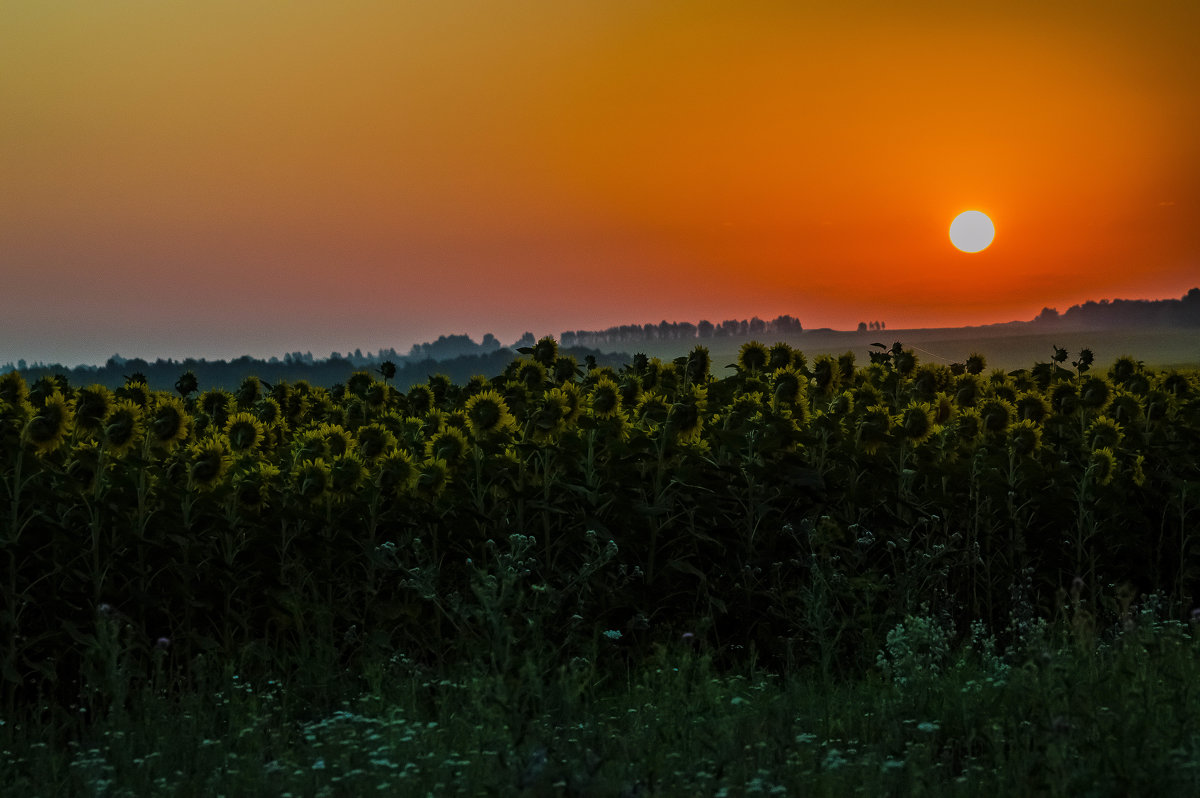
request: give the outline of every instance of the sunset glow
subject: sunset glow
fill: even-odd
[[[1107,297],[1178,297],[1200,280],[1200,59],[1193,40],[1200,18],[1198,3],[1000,5],[853,3],[438,2],[258,3],[18,2],[6,3],[0,33],[0,363],[18,358],[93,362],[109,356],[228,356],[407,345],[445,333],[496,334],[501,340],[623,323],[796,315],[806,327],[852,328],[860,319],[885,319],[889,329],[1030,319],[1042,308]],[[947,223],[966,207],[983,208],[1004,227],[982,270],[946,242]]]

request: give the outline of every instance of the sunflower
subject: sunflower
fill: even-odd
[[[315,502],[325,495],[330,486],[330,467],[323,458],[303,460],[293,471],[291,475],[292,486],[297,496],[311,502]]]
[[[429,498],[435,498],[443,492],[451,480],[450,471],[446,461],[434,458],[430,458],[422,462],[418,469],[416,480],[416,488]]]
[[[547,367],[553,366],[558,356],[558,345],[556,340],[551,336],[545,336],[537,341],[530,353],[533,360]]]
[[[761,372],[770,360],[770,354],[767,348],[757,341],[748,341],[740,347],[737,359],[737,366],[741,373],[750,374]]]
[[[189,437],[192,420],[180,398],[164,394],[160,394],[155,404],[147,425],[150,438],[153,444],[170,452]]]
[[[19,372],[14,371],[0,375],[0,401],[14,407],[18,406],[27,401],[29,392],[25,381]]]
[[[229,416],[235,405],[235,401],[233,395],[227,391],[219,389],[213,389],[200,394],[198,405],[201,411],[209,421],[208,427],[214,430],[224,428]]]
[[[565,423],[569,426],[574,425],[578,420],[584,408],[584,398],[580,389],[575,383],[567,382],[554,389],[561,393],[568,409],[564,419]]]
[[[971,444],[975,443],[983,433],[983,425],[978,411],[973,408],[959,410],[956,415],[955,436],[962,443]]]
[[[906,408],[901,416],[900,425],[900,432],[911,445],[916,446],[928,439],[933,433],[935,426],[934,422],[935,416],[934,409],[927,403],[922,402],[911,404]]]
[[[37,408],[33,416],[27,423],[23,431],[24,440],[33,445],[39,454],[47,454],[55,450],[62,444],[72,428],[73,418],[71,407],[60,391],[55,391],[46,397],[41,407]]]
[[[1013,418],[1015,412],[1013,406],[1007,401],[997,398],[988,398],[979,405],[979,415],[985,432],[1000,434],[1006,431]]]
[[[557,383],[564,383],[573,381],[581,375],[582,371],[575,357],[570,355],[566,355],[557,357],[553,364],[554,381]]]
[[[517,424],[504,399],[495,390],[485,389],[474,394],[466,401],[465,406],[469,429],[473,437],[480,442],[515,432]]]
[[[257,451],[263,443],[265,433],[261,422],[252,414],[248,412],[238,412],[230,416],[224,428],[225,435],[228,440],[233,451],[237,453],[251,453]]]
[[[975,406],[981,393],[981,387],[977,376],[973,374],[966,374],[959,377],[954,388],[955,392],[954,397],[956,405],[961,408],[970,408]]]
[[[361,459],[351,452],[334,458],[330,464],[330,491],[335,500],[345,500],[353,496],[366,477],[367,471]]]
[[[1127,425],[1140,421],[1144,418],[1144,411],[1141,401],[1134,395],[1121,391],[1115,393],[1106,411],[1107,415],[1116,422]]]
[[[1116,449],[1122,441],[1123,433],[1120,424],[1107,416],[1100,416],[1093,421],[1088,430],[1088,435],[1086,440],[1090,441],[1090,446],[1094,449],[1107,448],[1111,450]]]
[[[329,448],[325,438],[318,427],[304,432],[294,437],[292,445],[293,460],[298,463],[307,460],[327,459],[329,455]]]
[[[380,457],[374,464],[373,475],[374,482],[381,492],[394,495],[409,493],[415,485],[418,477],[418,472],[412,456],[403,450],[394,450]]]
[[[528,391],[536,393],[544,390],[548,380],[546,366],[536,360],[521,360],[516,371],[515,380],[523,385]]]
[[[596,380],[588,397],[588,404],[591,414],[599,419],[610,419],[615,417],[621,412],[622,398],[618,384],[607,375]]]
[[[706,347],[698,345],[687,355],[685,365],[685,375],[687,380],[693,383],[704,384],[708,382],[711,363],[709,351]]]
[[[880,405],[875,405],[867,408],[857,422],[857,436],[858,444],[869,454],[875,453],[879,448],[890,440],[890,433],[894,420],[887,407]]]
[[[813,365],[813,381],[819,393],[826,394],[830,393],[840,384],[841,373],[837,361],[830,355],[821,355],[815,358]]]
[[[82,491],[91,491],[95,484],[96,477],[99,472],[99,461],[100,451],[99,446],[95,441],[87,440],[75,444],[70,451],[64,467],[64,472],[78,487]]]
[[[964,364],[967,374],[974,375],[981,374],[986,366],[986,360],[985,356],[979,353],[971,353],[967,358]]]
[[[1134,485],[1140,487],[1144,486],[1146,479],[1146,475],[1144,469],[1145,456],[1141,454],[1137,454],[1132,460],[1130,464],[1130,478]]]
[[[325,423],[318,428],[318,432],[323,436],[331,456],[341,456],[354,448],[354,439],[348,430],[338,424]]]
[[[1041,423],[1050,414],[1050,408],[1046,401],[1040,393],[1034,392],[1023,392],[1018,395],[1014,404],[1016,415],[1018,419],[1031,421],[1035,423]]]
[[[259,510],[267,506],[273,488],[278,482],[281,471],[273,465],[263,462],[259,462],[249,468],[236,473],[231,480],[233,493],[239,505],[248,509]]]
[[[145,408],[150,404],[151,393],[146,381],[138,379],[130,379],[125,385],[115,390],[115,395],[119,398],[128,400],[140,407]]]
[[[1023,419],[1016,422],[1009,427],[1007,434],[1007,444],[1010,451],[1018,457],[1024,457],[1032,455],[1041,447],[1041,428],[1033,421],[1029,419]]]
[[[143,414],[142,408],[127,399],[117,399],[112,405],[103,427],[103,433],[106,450],[114,457],[123,457],[139,444],[144,433]]]
[[[1078,408],[1080,403],[1078,394],[1074,385],[1066,382],[1059,382],[1052,387],[1049,395],[1051,411],[1059,415],[1072,415]]]
[[[771,376],[772,402],[774,406],[792,406],[801,400],[805,379],[795,367],[787,366],[776,369]]]
[[[941,426],[946,425],[955,415],[957,411],[952,399],[945,393],[937,393],[933,404],[934,416],[934,424]]]
[[[397,441],[395,435],[380,423],[373,423],[359,428],[356,433],[358,454],[368,461],[372,461],[395,448]]]
[[[110,411],[112,400],[112,394],[107,388],[101,385],[94,385],[77,390],[74,402],[75,406],[74,412],[76,428],[89,432],[97,432],[102,429],[104,422]]]
[[[192,488],[204,491],[210,491],[217,487],[228,470],[231,460],[228,442],[222,436],[212,436],[200,441],[195,442],[189,446],[187,454],[189,483]]]
[[[774,371],[785,368],[789,368],[794,366],[794,350],[786,343],[780,342],[771,346],[768,351],[768,356],[767,369]]]
[[[566,420],[571,411],[568,401],[561,390],[555,388],[545,393],[534,409],[531,419],[534,439],[541,441],[555,441],[561,433],[566,430]]]
[[[703,426],[707,402],[707,388],[692,385],[680,391],[668,412],[667,423],[681,443],[695,443],[699,441]]]
[[[406,397],[409,414],[417,416],[423,416],[434,409],[435,403],[434,391],[427,384],[416,384],[410,389]]]
[[[439,459],[450,465],[456,465],[466,458],[471,449],[471,445],[464,434],[456,428],[448,426],[431,437],[426,445],[426,455],[428,459]]]
[[[1106,447],[1093,449],[1088,463],[1087,473],[1095,483],[1102,486],[1110,484],[1117,471],[1117,461],[1113,450]]]
[[[249,376],[243,379],[234,395],[237,406],[241,409],[248,410],[254,406],[262,396],[262,388],[260,380],[257,377]]]
[[[643,394],[634,409],[634,417],[642,428],[656,428],[666,421],[670,411],[670,407],[662,395],[652,391]]]
[[[1093,410],[1099,410],[1107,404],[1111,395],[1111,387],[1107,381],[1101,377],[1091,376],[1084,381],[1079,391],[1079,400],[1082,405]]]

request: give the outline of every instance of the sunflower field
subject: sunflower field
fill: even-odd
[[[717,377],[703,346],[670,363],[639,356],[621,370],[581,366],[548,338],[525,350],[500,375],[456,385],[437,375],[405,392],[388,384],[387,373],[359,372],[332,389],[247,379],[237,391],[203,390],[185,373],[172,391],[153,390],[135,376],[115,392],[46,376],[29,385],[17,372],[0,376],[0,674],[7,709],[37,697],[66,705],[84,702],[104,677],[98,637],[120,627],[124,661],[147,672],[166,663],[184,680],[195,661],[248,654],[269,663],[324,650],[346,667],[390,651],[433,665],[483,659],[502,669],[526,646],[550,647],[566,662],[608,640],[629,660],[647,657],[657,643],[684,635],[725,663],[750,658],[780,669],[818,666],[859,674],[873,665],[890,629],[915,612],[964,630],[973,622],[1011,631],[1071,600],[1118,617],[1139,595],[1160,594],[1178,614],[1190,610],[1200,587],[1200,561],[1193,536],[1200,518],[1200,379],[1191,372],[1155,372],[1126,357],[1101,373],[1086,350],[1073,362],[1064,350],[1027,370],[988,373],[982,356],[954,365],[923,364],[902,345],[882,346],[862,365],[853,356],[808,358],[786,345],[745,344],[729,376]]]

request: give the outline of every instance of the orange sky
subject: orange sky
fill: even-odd
[[[808,327],[852,328],[859,320],[884,319],[890,328],[1008,321],[1089,299],[1180,296],[1200,278],[1200,2],[900,3],[494,0],[162,3],[149,0],[9,0],[0,16],[0,360],[102,361],[107,355],[225,357],[407,346],[446,333],[517,335],[644,321],[796,316]],[[991,248],[968,256],[949,245],[948,222],[966,208],[988,212],[998,232]]]

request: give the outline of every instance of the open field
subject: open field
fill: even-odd
[[[743,345],[728,377],[699,348],[675,364],[642,357],[621,368],[586,369],[546,338],[496,375],[459,385],[438,377],[404,391],[365,371],[334,388],[247,379],[235,391],[203,390],[184,375],[173,394],[133,380],[116,390],[0,374],[0,782],[27,794],[177,795],[504,794],[534,795],[855,794],[1192,794],[1200,780],[1197,521],[1200,517],[1200,374],[1149,368],[1128,357],[1103,368],[1067,361],[1008,375],[975,358],[956,370],[896,347],[869,364],[777,346]]]

